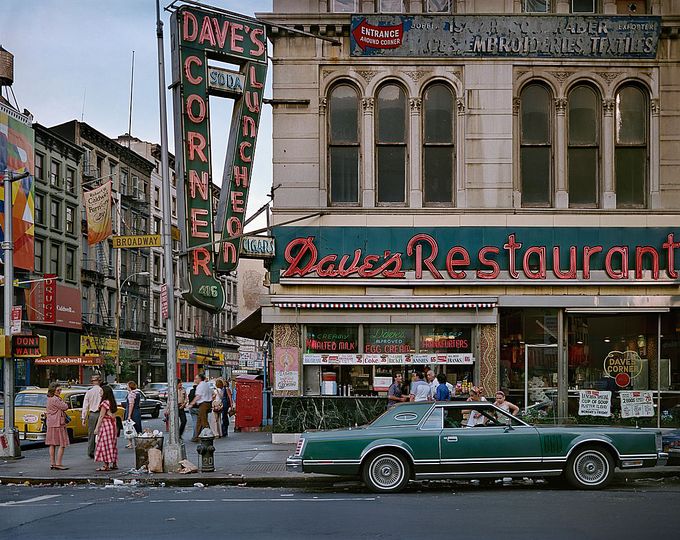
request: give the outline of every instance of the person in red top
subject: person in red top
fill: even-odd
[[[115,397],[110,386],[106,384],[103,388],[102,400],[100,405],[98,422],[94,432],[97,436],[95,452],[95,460],[104,464],[95,470],[99,471],[106,471],[118,468],[117,463],[118,459],[116,413],[117,407]]]
[[[50,464],[51,469],[64,470],[69,468],[62,465],[62,461],[65,447],[69,446],[69,440],[66,426],[65,411],[68,410],[68,405],[60,398],[61,388],[57,383],[51,383],[47,391],[46,420],[47,430],[45,444],[49,446]]]

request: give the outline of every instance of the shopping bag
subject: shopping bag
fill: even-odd
[[[123,421],[123,433],[125,438],[130,439],[134,438],[136,435],[136,433],[134,421],[130,420],[127,420]]]

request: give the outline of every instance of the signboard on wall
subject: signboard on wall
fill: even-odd
[[[582,416],[598,416],[607,417],[611,416],[611,391],[584,390],[579,390],[579,405],[578,414]]]
[[[285,247],[277,255],[272,266],[272,280],[290,284],[326,280],[334,285],[383,284],[403,285],[407,284],[450,285],[455,283],[480,285],[523,284],[580,285],[587,284],[627,285],[641,283],[677,285],[680,279],[680,228],[621,227],[504,227],[488,226],[434,227],[426,230],[406,227],[392,228],[378,226],[364,227],[295,227],[275,227],[276,242]]]
[[[299,372],[298,347],[275,347],[274,352],[274,371],[275,389],[278,391],[299,391]]]
[[[303,354],[303,365],[310,365],[419,365],[423,366],[428,365],[470,365],[474,363],[475,359],[472,353],[446,353],[444,354]]]
[[[614,379],[618,387],[624,388],[631,384],[632,380],[639,376],[642,370],[642,361],[639,355],[636,351],[610,351],[604,361],[603,368],[606,376]]]
[[[32,283],[30,289],[26,291],[27,301],[26,299],[28,318],[29,322],[36,324],[49,324],[54,327],[76,330],[82,329],[82,303],[81,292],[79,288],[65,285],[53,279],[53,275],[46,275],[46,280]]]
[[[617,58],[655,58],[661,29],[661,18],[654,16],[621,16],[531,15],[527,16],[463,15],[380,15],[352,15],[350,35],[351,56],[432,57],[558,58],[612,59]]]

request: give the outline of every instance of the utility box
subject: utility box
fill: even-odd
[[[242,431],[258,431],[262,423],[263,407],[263,381],[258,379],[256,375],[241,375],[236,378],[236,412],[235,429]]]

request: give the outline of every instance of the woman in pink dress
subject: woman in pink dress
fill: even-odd
[[[47,430],[45,444],[49,447],[50,463],[51,469],[64,470],[69,468],[62,465],[62,460],[65,448],[70,445],[66,426],[65,411],[68,410],[68,405],[60,397],[61,391],[61,387],[55,383],[51,383],[47,392],[46,417]]]
[[[97,437],[95,453],[95,460],[104,464],[95,470],[99,471],[106,471],[118,468],[117,429],[115,413],[117,409],[116,401],[112,390],[109,385],[104,385],[99,417],[95,430]]]

